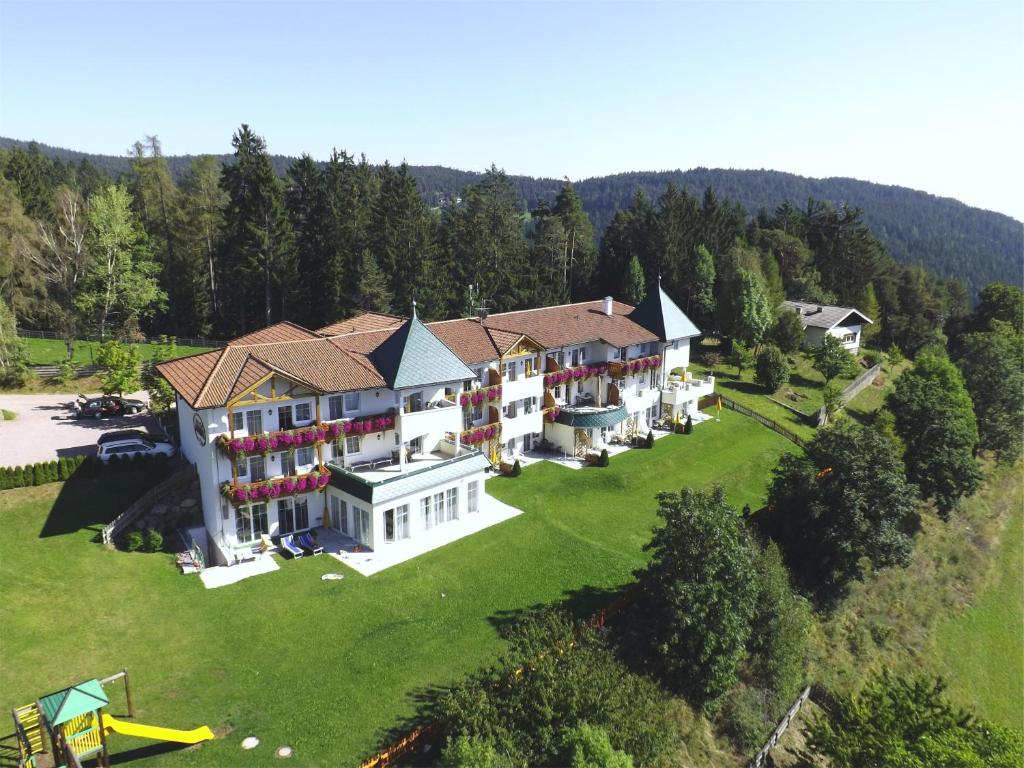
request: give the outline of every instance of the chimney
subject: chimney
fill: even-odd
[[[606,296],[603,301],[603,311],[606,316],[613,316],[613,298],[610,296]]]

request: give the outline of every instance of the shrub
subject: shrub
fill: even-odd
[[[770,336],[773,342],[785,353],[792,353],[798,350],[804,341],[804,330],[799,314],[793,311],[783,310],[777,318],[770,332]]]
[[[69,360],[65,360],[58,365],[56,374],[53,377],[53,381],[59,384],[67,384],[76,376],[77,368],[73,362]]]
[[[784,354],[779,348],[773,345],[765,345],[757,357],[755,369],[755,382],[770,392],[775,392],[789,381],[789,368]]]
[[[32,486],[38,486],[46,483],[44,465],[40,464],[35,464],[31,466],[32,478]]]
[[[0,490],[5,490],[10,487],[9,483],[10,479],[9,476],[9,472],[7,468],[0,468]]]
[[[649,431],[645,440],[645,448],[650,449],[654,447],[654,438],[653,431],[649,430]]]
[[[566,735],[563,747],[567,757],[571,759],[571,768],[633,768],[634,764],[631,757],[623,751],[614,749],[610,742],[609,735],[605,730],[593,727],[582,721]]]
[[[886,351],[886,355],[889,361],[890,365],[895,365],[902,361],[903,357],[902,351],[898,345],[893,342]]]
[[[608,467],[610,462],[609,459],[609,455],[606,448],[602,449],[598,463],[598,467]]]
[[[513,463],[511,474],[514,477],[518,477],[522,474],[522,470],[521,465],[518,459]]]
[[[725,699],[721,713],[721,729],[739,750],[750,752],[758,748],[771,730],[773,724],[765,717],[764,695],[760,690],[741,685],[733,689]]]
[[[720,353],[716,352],[707,352],[702,356],[706,367],[713,369],[718,367],[721,363],[722,357]]]
[[[125,546],[128,551],[136,551],[142,548],[144,543],[143,534],[139,531],[130,531],[125,538]]]
[[[158,530],[146,528],[144,536],[145,542],[145,551],[150,552],[157,552],[162,550],[163,546],[163,536]]]
[[[687,415],[687,417],[683,429],[683,434],[691,434],[693,430],[693,424],[692,415]]]
[[[868,363],[868,367],[872,367],[883,364],[886,360],[886,355],[880,351],[876,350],[864,350],[863,355],[864,360]]]

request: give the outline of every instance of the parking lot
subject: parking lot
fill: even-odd
[[[16,466],[51,460],[64,456],[94,453],[97,439],[103,432],[128,428],[147,428],[154,431],[162,431],[155,418],[147,412],[137,415],[106,419],[76,419],[74,412],[75,394],[49,394],[15,395],[0,393],[0,408],[14,412],[17,418],[10,421],[0,420],[0,466]],[[147,392],[138,392],[125,397],[148,401]]]

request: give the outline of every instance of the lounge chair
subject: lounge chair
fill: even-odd
[[[269,551],[277,550],[277,546],[273,542],[271,538],[266,534],[261,534],[258,546],[259,552],[263,554]]]
[[[315,556],[323,553],[323,546],[314,540],[309,531],[305,531],[297,535],[298,542],[300,546],[309,551]]]
[[[304,553],[302,549],[296,545],[291,534],[281,537],[281,546],[293,559],[302,557]]]

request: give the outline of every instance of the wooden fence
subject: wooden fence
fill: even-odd
[[[60,366],[52,365],[38,365],[36,366],[30,366],[30,370],[37,376],[41,378],[55,378],[60,372]],[[98,365],[84,365],[80,366],[76,365],[74,368],[74,378],[81,378],[94,375],[100,370]]]
[[[178,345],[194,347],[221,347],[225,345],[225,341],[212,339],[183,337],[174,337]],[[58,332],[42,330],[32,330],[17,328],[16,333],[20,338],[30,338],[64,340]],[[76,341],[101,341],[97,334],[76,339]],[[159,343],[161,339],[141,337],[138,343]]]
[[[788,728],[790,724],[809,696],[811,690],[810,686],[805,686],[803,690],[764,744],[746,768],[763,768],[768,755]]]
[[[806,441],[785,427],[771,419],[747,408],[723,395],[719,394],[716,396],[721,399],[723,406],[754,419],[801,447],[806,447]]]

